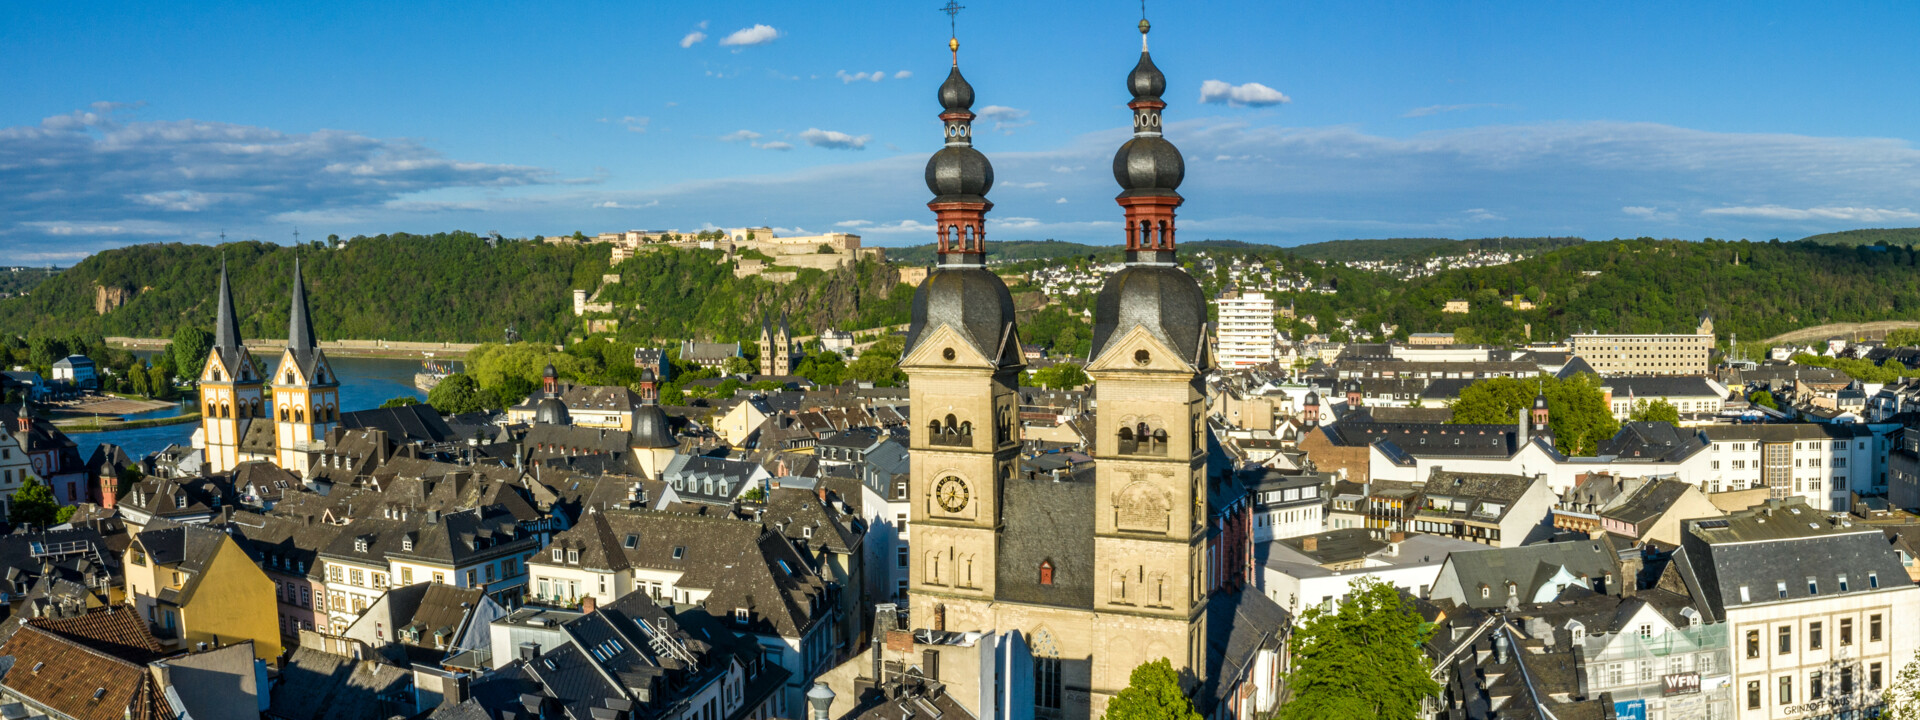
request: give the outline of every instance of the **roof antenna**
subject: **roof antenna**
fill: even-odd
[[[947,4],[938,9],[949,15],[950,23],[950,49],[953,54],[953,64],[957,68],[957,13],[965,7],[957,4],[956,0],[948,0]]]

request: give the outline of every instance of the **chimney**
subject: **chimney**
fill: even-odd
[[[1318,537],[1314,535],[1309,535],[1302,538],[1302,549],[1306,552],[1317,552],[1318,544]]]
[[[1515,450],[1517,451],[1527,446],[1530,442],[1530,429],[1527,416],[1528,412],[1527,408],[1522,408],[1516,411],[1517,416],[1516,421],[1517,442]]]
[[[819,480],[816,485],[816,494],[818,499],[824,506],[828,500],[828,491],[824,484],[824,480]]]
[[[922,659],[922,667],[924,679],[936,681],[940,680],[939,669],[939,662],[940,656],[937,650],[931,648],[923,650]]]
[[[597,600],[593,595],[589,594],[582,597],[580,608],[583,614],[593,614],[597,608]]]

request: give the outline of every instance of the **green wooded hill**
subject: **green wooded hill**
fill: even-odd
[[[1502,266],[1450,270],[1407,283],[1394,283],[1372,274],[1342,274],[1335,295],[1302,295],[1296,300],[1301,313],[1356,317],[1363,325],[1385,322],[1413,332],[1464,329],[1475,341],[1523,341],[1528,323],[1536,339],[1583,331],[1652,333],[1693,331],[1701,313],[1711,313],[1719,336],[1735,333],[1752,341],[1815,324],[1907,318],[1920,311],[1920,277],[1914,248],[1842,247],[1809,243],[1654,240],[1644,239],[1581,243]],[[1534,310],[1515,311],[1499,302],[1518,293],[1537,304]],[[1471,300],[1471,313],[1451,315],[1440,310],[1448,299]]]
[[[1045,259],[1089,255],[1111,250],[1118,252],[1118,248],[1052,240],[1038,241],[1025,240],[1005,241],[991,240],[989,248],[989,258],[993,260],[1014,260]],[[884,248],[890,262],[902,265],[928,265],[934,262],[936,245],[932,243],[921,245]]]
[[[1820,234],[1803,238],[1800,242],[1846,246],[1867,246],[1885,244],[1890,246],[1911,247],[1920,243],[1920,228],[1890,228],[1886,229],[1860,229]]]
[[[1473,251],[1500,251],[1536,253],[1579,244],[1585,240],[1575,237],[1534,237],[1522,238],[1501,237],[1457,240],[1441,238],[1406,238],[1338,240],[1301,245],[1288,248],[1293,254],[1306,259],[1343,262],[1370,261],[1408,261],[1463,254]]]
[[[138,245],[98,253],[42,282],[30,296],[0,300],[0,332],[13,335],[169,337],[183,324],[211,328],[216,317],[218,272],[223,256],[229,266],[242,333],[248,338],[285,338],[294,258],[301,258],[317,333],[324,339],[380,339],[404,341],[499,342],[511,326],[526,340],[553,342],[583,334],[583,321],[572,314],[571,289],[599,289],[604,274],[619,273],[623,282],[607,285],[599,300],[614,303],[614,312],[589,314],[590,318],[619,318],[619,337],[631,341],[700,339],[755,340],[759,316],[786,310],[797,333],[826,328],[861,329],[907,322],[913,288],[899,285],[894,266],[870,261],[832,271],[803,269],[794,283],[777,284],[755,277],[734,279],[731,265],[716,251],[665,250],[642,254],[609,270],[610,247],[507,240],[492,245],[472,233],[454,232],[425,236],[401,234],[354,238],[335,250],[322,242],[293,247],[257,242],[236,242],[216,247],[178,243]],[[98,301],[122,295],[125,303],[99,314]]]
[[[218,273],[223,255],[228,263],[242,334],[254,338],[286,338],[292,273],[296,255],[302,260],[316,332],[324,339],[339,338],[469,342],[498,341],[510,325],[529,338],[558,338],[572,320],[569,291],[579,273],[591,279],[606,264],[607,248],[508,241],[493,249],[478,235],[458,232],[425,236],[401,234],[355,238],[336,250],[318,242],[292,247],[254,241],[212,246],[174,243],[136,245],[97,253],[40,284],[29,297],[0,300],[0,332],[23,335],[52,332],[166,338],[185,323],[212,328],[217,310]],[[101,315],[95,308],[100,297],[118,293],[130,295],[122,305]]]

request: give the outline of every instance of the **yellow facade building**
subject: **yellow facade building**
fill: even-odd
[[[217,647],[252,640],[256,657],[269,662],[277,661],[283,649],[278,621],[275,585],[232,538],[217,530],[197,525],[177,525],[138,533],[132,539],[123,558],[128,599],[164,642],[177,649],[191,649],[204,642]]]

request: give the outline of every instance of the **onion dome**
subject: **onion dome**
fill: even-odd
[[[678,443],[671,429],[670,422],[663,410],[657,406],[649,404],[640,407],[635,411],[634,427],[631,443],[634,448],[661,448],[676,447]]]
[[[983,203],[993,183],[993,169],[986,157],[971,145],[971,120],[976,116],[969,110],[974,101],[974,90],[964,78],[956,65],[939,89],[938,98],[943,108],[940,117],[943,121],[945,146],[929,159],[925,172],[926,187],[936,196],[934,202],[960,202]]]
[[[1195,365],[1200,364],[1208,334],[1207,300],[1205,294],[1193,278],[1177,266],[1154,264],[1131,264],[1109,278],[1095,301],[1091,357],[1099,357],[1110,341],[1122,337],[1135,326],[1143,327],[1150,336],[1176,352],[1182,360]]]
[[[549,396],[537,401],[533,421],[538,424],[559,425],[571,425],[570,414],[566,405],[563,401],[556,397]]]
[[[1113,175],[1124,191],[1122,197],[1141,194],[1177,196],[1176,190],[1184,179],[1184,160],[1176,147],[1161,136],[1161,113],[1165,106],[1161,96],[1166,87],[1165,77],[1153,62],[1144,45],[1144,35],[1148,26],[1142,21],[1143,49],[1138,63],[1128,76],[1127,87],[1133,98],[1129,105],[1134,111],[1134,138],[1122,145],[1113,161]]]
[[[909,351],[931,329],[944,325],[952,327],[982,355],[989,358],[999,358],[1005,348],[1001,347],[1013,325],[1016,311],[1009,290],[999,276],[982,267],[939,267],[926,278],[915,292],[906,344]]]

